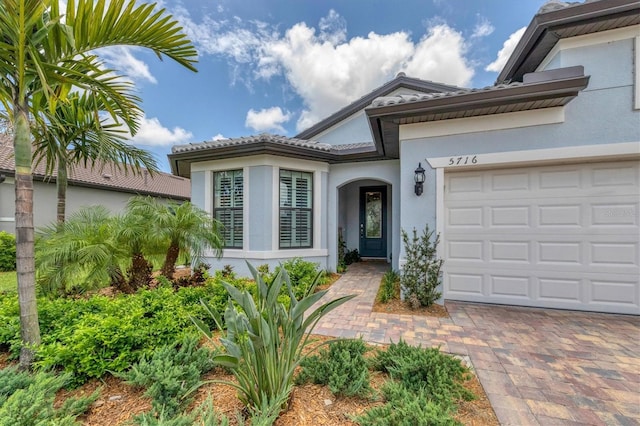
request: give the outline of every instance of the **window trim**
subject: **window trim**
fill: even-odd
[[[278,189],[277,206],[277,227],[278,231],[276,237],[278,250],[289,250],[314,249],[315,225],[315,214],[314,210],[316,205],[315,194],[315,185],[316,172],[307,170],[299,170],[279,167],[277,173],[277,185]],[[302,208],[298,207],[284,207],[281,205],[282,199],[282,190],[281,186],[282,172],[298,173],[302,175],[308,175],[311,187],[309,197],[310,206]],[[282,246],[282,236],[281,238],[282,228],[281,215],[283,211],[289,211],[293,213],[299,211],[308,212],[310,216],[308,225],[309,239],[308,245],[290,246]],[[294,243],[293,238],[289,242]]]
[[[246,187],[245,170],[242,168],[234,168],[227,170],[216,170],[212,171],[212,216],[216,219],[216,213],[220,211],[229,211],[233,213],[240,212],[242,216],[241,225],[242,237],[240,240],[240,245],[233,245],[233,240],[231,245],[227,244],[227,238],[223,238],[223,249],[242,250],[245,246],[246,225],[245,220],[246,214],[245,210],[246,200]],[[242,206],[238,207],[216,207],[216,175],[223,173],[239,173],[242,178]],[[235,191],[235,184],[233,190]]]

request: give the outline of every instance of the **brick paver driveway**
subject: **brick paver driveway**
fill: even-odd
[[[375,262],[364,262],[349,266],[349,271],[332,286],[326,298],[355,293],[359,296],[330,313],[318,324],[315,333],[339,337],[363,337],[366,341],[385,343],[403,338],[408,343],[430,347],[440,345],[444,352],[468,355],[501,423],[507,425],[640,425],[640,317],[450,302],[445,303],[451,318],[444,319],[406,315],[392,315],[372,312],[371,309],[381,277],[388,265]]]

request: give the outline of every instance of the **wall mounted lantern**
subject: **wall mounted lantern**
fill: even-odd
[[[414,190],[416,195],[419,196],[423,193],[423,185],[426,179],[425,170],[426,169],[422,168],[421,163],[419,163],[418,168],[415,169],[415,173],[414,177],[415,185]]]

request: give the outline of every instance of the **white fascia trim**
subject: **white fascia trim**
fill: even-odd
[[[634,40],[634,102],[634,109],[640,109],[640,36],[636,36]]]
[[[288,158],[290,157],[282,157],[266,155],[259,155],[226,159],[199,162],[191,164],[191,171],[194,172],[211,170],[212,171],[240,169],[241,168],[256,166],[272,166],[296,170],[317,170],[328,171],[329,167],[328,163],[307,160]]]
[[[271,259],[304,257],[324,257],[328,256],[328,249],[298,249],[284,250],[262,251],[229,250],[228,249],[223,251],[223,259]]]
[[[535,72],[545,70],[548,65],[561,50],[577,48],[629,39],[636,38],[640,30],[640,24],[632,26],[611,30],[567,38],[560,39],[551,50],[537,68]]]
[[[431,167],[437,169],[461,169],[465,170],[499,166],[536,165],[563,162],[577,162],[593,160],[604,161],[618,158],[629,159],[640,159],[640,141],[634,142],[607,144],[575,146],[556,148],[489,153],[468,153],[448,157],[426,158]],[[463,160],[457,165],[458,157]]]
[[[15,218],[13,217],[0,217],[0,222],[15,222]]]
[[[403,141],[435,137],[491,131],[560,123],[565,121],[564,107],[555,107],[528,111],[523,111],[483,116],[471,117],[401,125],[399,131],[399,139]]]
[[[445,184],[445,176],[443,167],[436,169],[436,235],[444,235],[445,215],[445,206],[444,202]],[[443,259],[445,254],[444,251],[444,244],[439,244],[436,248],[436,253],[439,258]]]

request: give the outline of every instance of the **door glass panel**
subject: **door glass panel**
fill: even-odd
[[[380,191],[365,192],[365,199],[366,207],[365,205],[366,216],[365,220],[366,238],[382,238],[382,195]]]

